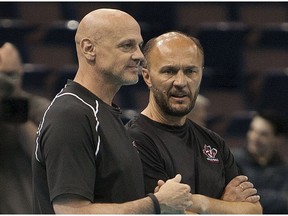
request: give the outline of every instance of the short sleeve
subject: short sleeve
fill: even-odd
[[[51,201],[56,197],[62,194],[68,193],[80,195],[92,201],[93,201],[93,195],[96,172],[95,163],[95,147],[93,138],[93,134],[95,130],[95,123],[88,119],[89,111],[83,112],[71,107],[59,109],[56,108],[47,113],[44,122],[44,126],[41,137],[41,143],[42,153],[45,160],[46,170]]]

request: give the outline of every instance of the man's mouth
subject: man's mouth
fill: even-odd
[[[136,65],[129,65],[131,66],[127,66],[127,68],[136,72],[140,71],[139,70],[139,67]]]
[[[183,98],[189,96],[187,94],[181,93],[177,94],[173,93],[175,94],[171,94],[171,97],[179,98]]]

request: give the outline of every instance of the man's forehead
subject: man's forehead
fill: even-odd
[[[152,54],[154,51],[154,54],[159,55],[163,55],[163,56],[167,55],[178,56],[189,55],[193,55],[198,53],[198,49],[196,45],[192,42],[179,41],[169,40],[162,40],[157,42],[152,51]]]
[[[155,47],[151,49],[157,52],[155,53],[163,53],[161,54],[167,53],[165,54],[173,53],[176,51],[181,51],[182,54],[187,51],[192,53],[196,51],[198,49],[196,44],[189,38],[187,37],[182,37],[174,36],[172,37],[165,37],[157,38],[153,47]]]
[[[132,32],[135,36],[139,31],[140,37],[141,35],[140,27],[135,19],[128,14],[122,11],[109,9],[100,9],[92,12],[85,16],[80,23],[78,27],[77,36],[78,40],[84,37],[88,37],[97,40],[114,39],[118,39],[122,36],[128,35]]]
[[[191,39],[185,35],[175,32],[168,32],[170,33],[166,33],[161,35],[155,39],[156,45],[157,46],[161,46],[161,45],[173,42],[182,41],[186,41],[192,43],[194,42]]]

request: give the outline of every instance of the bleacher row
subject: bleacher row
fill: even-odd
[[[288,111],[288,41],[288,4],[284,2],[273,3],[221,2],[216,3],[186,2],[158,2],[154,3],[146,2],[53,2],[8,2],[0,4],[0,43],[7,41],[14,43],[20,50],[25,64],[23,86],[28,91],[51,98],[64,86],[67,78],[73,78],[77,69],[77,61],[74,43],[74,37],[78,22],[88,12],[97,8],[106,7],[117,8],[128,12],[138,20],[141,26],[143,38],[146,42],[150,38],[166,31],[175,30],[186,32],[198,38],[203,46],[205,53],[205,65],[201,93],[211,100],[211,117],[216,121],[211,121],[211,128],[222,135],[229,133],[229,135],[243,136],[246,130],[251,111],[261,108],[274,108],[284,113]],[[144,108],[148,100],[148,91],[141,77],[139,82],[136,86],[122,87],[114,101],[124,109],[137,112]]]

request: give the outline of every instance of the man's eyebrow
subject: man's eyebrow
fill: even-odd
[[[160,70],[160,71],[164,71],[168,69],[178,70],[181,68],[179,66],[173,65],[167,65],[163,66]]]
[[[124,39],[119,42],[121,43],[128,43],[126,42],[132,43],[136,43],[136,40],[132,39]]]
[[[183,68],[188,69],[199,69],[199,66],[193,65],[186,65],[188,66],[184,66]]]
[[[125,39],[119,43],[125,43],[126,42],[138,44],[142,46],[144,43],[142,40],[140,43],[136,43],[138,42],[134,39]]]

